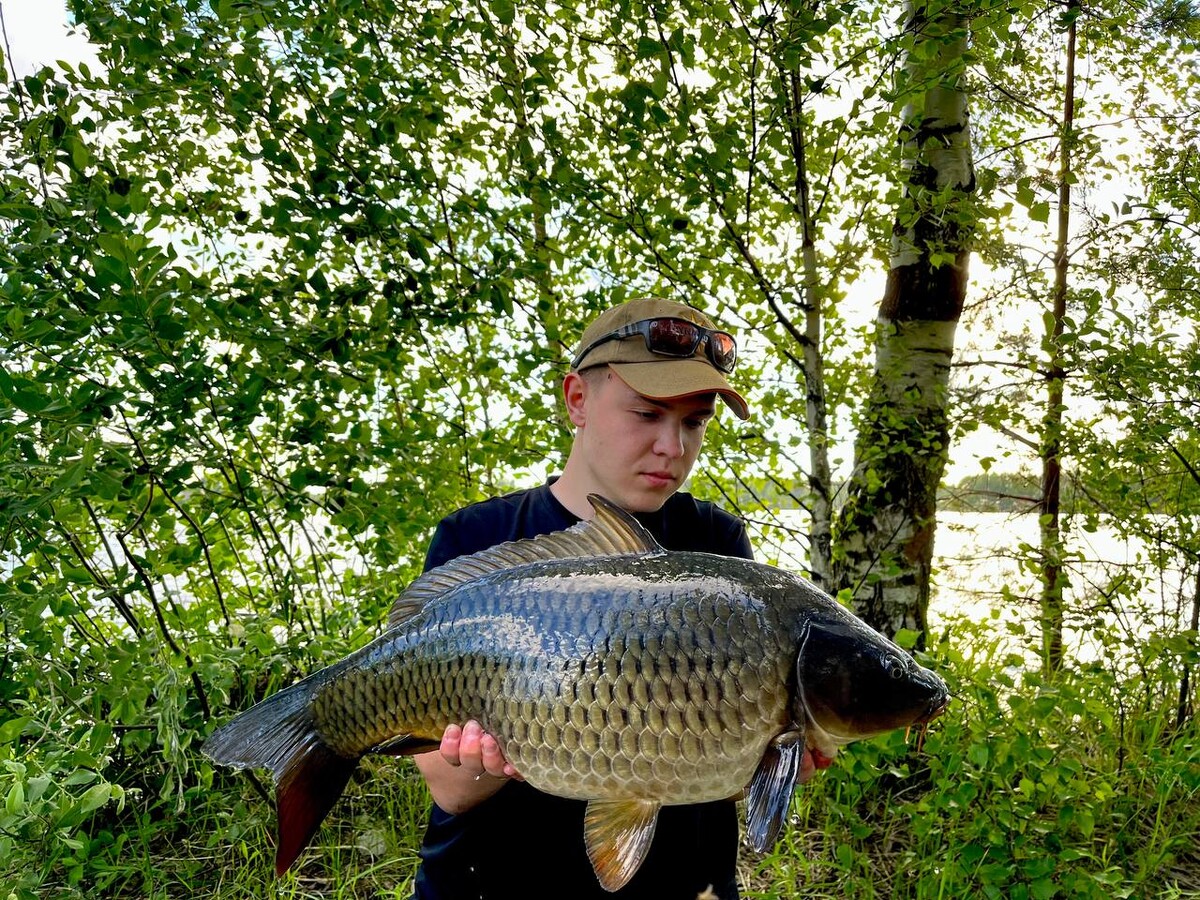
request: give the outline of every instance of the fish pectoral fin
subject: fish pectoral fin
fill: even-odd
[[[648,800],[593,800],[588,802],[584,820],[585,842],[588,855],[601,886],[608,891],[616,891],[625,885],[635,874],[647,855],[654,835],[657,818],[661,803]]]
[[[369,752],[375,754],[402,756],[420,754],[438,749],[440,745],[440,740],[409,734],[403,734],[389,739],[373,747]]]
[[[757,852],[763,852],[773,845],[785,820],[793,792],[798,782],[805,747],[803,730],[786,731],[773,739],[768,746],[750,783],[746,804],[746,834],[748,842]]]

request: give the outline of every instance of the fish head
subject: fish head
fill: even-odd
[[[847,615],[846,619],[834,618],[812,621],[806,630],[796,662],[797,689],[794,710],[797,722],[805,722],[808,744],[831,758],[840,746],[858,739],[929,721],[943,712],[950,698],[947,686],[939,676],[918,664],[910,654],[860,621]]]

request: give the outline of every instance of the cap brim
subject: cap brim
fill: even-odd
[[[666,360],[659,358],[652,362],[609,363],[611,369],[633,390],[647,397],[660,400],[671,400],[701,394],[717,393],[741,420],[749,419],[749,408],[745,400],[707,360],[697,358]]]

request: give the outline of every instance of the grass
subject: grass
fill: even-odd
[[[115,893],[113,897],[177,898],[184,896],[238,900],[267,897],[283,900],[409,899],[428,803],[428,794],[412,763],[383,758],[365,760],[309,849],[301,855],[291,870],[278,880],[274,874],[274,813],[242,775],[223,776],[225,791],[238,797],[238,803],[227,809],[201,800],[200,808],[208,814],[191,825],[179,843],[168,841],[146,859],[153,861],[142,887],[131,893]]]
[[[760,855],[742,847],[740,876],[746,900],[846,898],[861,900],[946,900],[952,898],[1200,900],[1200,739],[1195,720],[1175,729],[1171,686],[1126,681],[1098,667],[1067,671],[1050,680],[1021,667],[979,634],[938,646],[927,662],[944,673],[956,698],[950,711],[921,735],[894,733],[844,749],[834,766],[796,792],[789,824],[775,848]],[[164,770],[157,759],[139,770],[137,757],[106,777],[126,785],[122,802],[108,801],[70,830],[46,828],[47,812],[21,818],[5,775],[19,764],[0,759],[0,798],[10,818],[0,818],[0,842],[7,831],[23,839],[0,845],[0,900],[64,900],[74,898],[376,900],[409,897],[429,799],[410,760],[367,759],[311,846],[281,880],[273,877],[273,811],[246,776],[212,768],[196,756],[188,771],[156,781],[145,773]]]

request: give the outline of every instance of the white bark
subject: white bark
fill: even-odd
[[[937,490],[948,456],[947,391],[957,325],[965,298],[966,272],[972,226],[969,198],[975,187],[966,96],[960,82],[962,54],[966,51],[966,32],[961,19],[951,14],[930,22],[923,7],[909,5],[910,27],[920,44],[903,67],[907,86],[925,86],[908,103],[900,129],[902,151],[899,172],[905,191],[904,207],[897,218],[909,224],[893,231],[888,285],[879,311],[874,382],[862,422],[847,503],[839,519],[837,586],[851,589],[855,610],[879,630],[892,635],[902,628],[923,632],[928,602]]]

